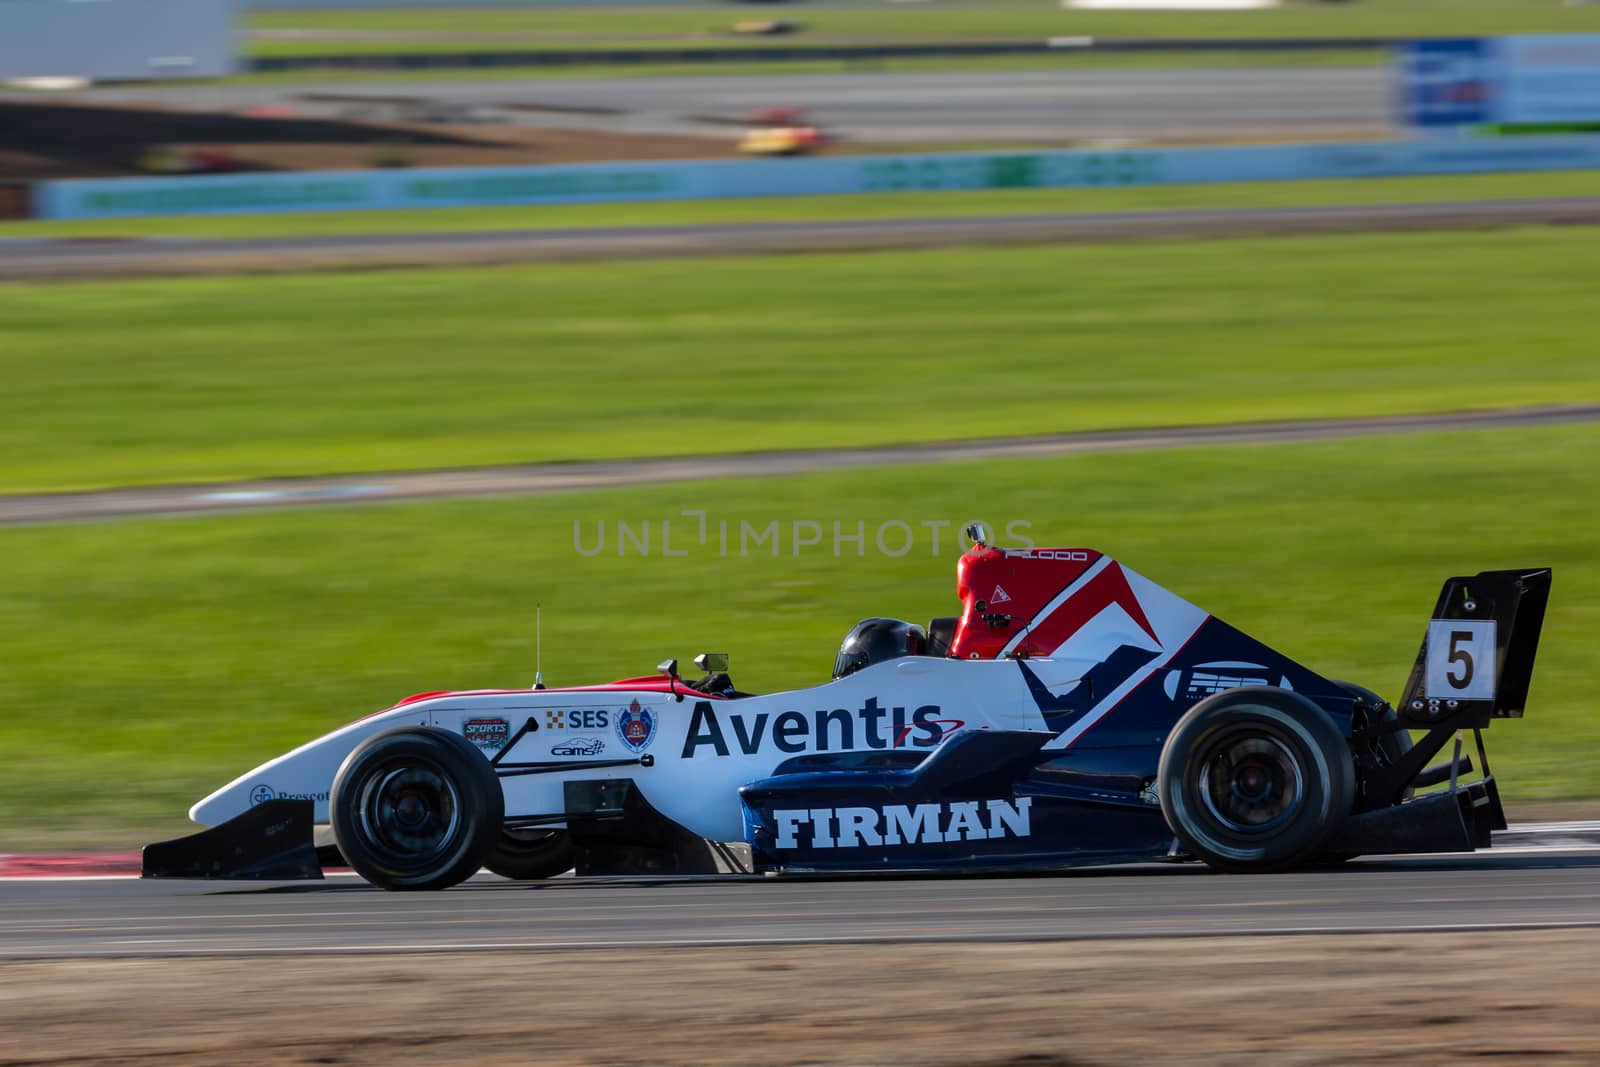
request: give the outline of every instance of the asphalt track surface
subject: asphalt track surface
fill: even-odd
[[[1305,139],[1379,132],[1390,127],[1389,72],[1383,68],[1280,68],[801,74],[736,75],[458,81],[431,80],[106,88],[56,98],[81,101],[144,103],[208,110],[290,105],[302,116],[424,118],[450,112],[456,118],[653,133],[708,134],[768,106],[797,107],[836,137],[878,143],[1051,141],[1170,138],[1191,140],[1283,134]]]
[[[1288,443],[1380,435],[1465,430],[1521,429],[1600,421],[1600,403],[1425,414],[1100,431],[847,449],[827,449],[541,464],[115,489],[101,491],[0,496],[0,525],[109,520],[160,515],[216,514],[263,508],[369,503],[421,498],[517,496],[712,479],[769,477],[828,470],[1229,445]]]
[[[902,218],[864,220],[307,236],[276,238],[0,239],[0,281],[376,267],[427,267],[546,261],[898,249],[972,245],[1212,238],[1263,235],[1484,229],[1523,225],[1600,224],[1600,198],[1547,198],[1543,199],[1242,209]]]
[[[250,884],[142,881],[134,879],[51,879],[0,881],[0,959],[489,950],[503,949],[868,942],[928,942],[1466,930],[1600,926],[1600,848],[1580,846],[1571,849],[1488,852],[1467,856],[1357,860],[1335,869],[1275,875],[1228,876],[1191,864],[1101,868],[1027,877],[804,879],[749,877],[643,880],[562,878],[540,883],[511,883],[486,875],[439,894],[391,894],[346,875],[319,882]]]

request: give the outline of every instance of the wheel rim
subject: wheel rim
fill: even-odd
[[[446,852],[454,842],[461,819],[461,803],[454,783],[431,763],[407,762],[387,764],[366,778],[358,810],[363,834],[374,849],[390,860],[412,865],[426,863]]]
[[[1304,776],[1296,756],[1281,739],[1253,731],[1229,732],[1209,745],[1200,764],[1199,793],[1209,815],[1231,833],[1252,835],[1270,832],[1295,817],[1305,804]]]

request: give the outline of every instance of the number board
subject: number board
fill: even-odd
[[[1496,692],[1496,666],[1497,626],[1494,620],[1433,619],[1429,622],[1425,674],[1425,697],[1430,700],[1493,700]]]

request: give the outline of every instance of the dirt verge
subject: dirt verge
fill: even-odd
[[[1457,934],[938,945],[449,954],[400,956],[18,962],[0,968],[0,1065],[47,1064],[434,1064],[887,1065],[1057,1067],[1118,1064],[1255,1062],[1275,1064],[1435,1064],[1479,1060],[1590,1063],[1600,1060],[1600,930]]]
[[[438,121],[402,121],[386,116],[330,118],[284,112],[261,114],[195,111],[150,107],[0,100],[0,173],[13,180],[150,174],[179,156],[202,155],[228,170],[251,171],[362,169],[377,166],[498,166],[606,161],[721,158],[736,157],[737,130],[716,130],[714,136],[691,136],[461,121],[441,114]],[[582,126],[581,116],[574,116],[572,127]]]

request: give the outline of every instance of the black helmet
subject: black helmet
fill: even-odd
[[[926,648],[926,637],[922,627],[901,620],[886,618],[870,618],[858,622],[848,633],[839,650],[832,677],[837,680],[878,662],[909,656],[924,655]]]

